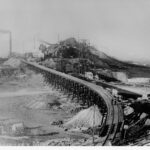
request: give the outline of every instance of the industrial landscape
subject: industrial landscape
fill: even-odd
[[[75,148],[101,148],[107,148],[104,146],[127,148],[138,146],[150,146],[150,43],[150,0],[83,0],[0,0],[0,106],[0,146],[25,146],[35,148],[54,148],[60,147]]]
[[[118,60],[98,50],[85,40],[78,40],[74,38],[69,38],[54,44],[44,41],[42,41],[36,53],[31,52],[20,54],[12,51],[8,58],[0,59],[0,140],[0,145],[11,145],[49,146],[95,146],[112,145],[116,146],[135,145],[150,145],[150,66],[146,65],[140,65]]]

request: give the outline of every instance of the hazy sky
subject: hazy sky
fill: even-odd
[[[24,50],[28,51],[33,49],[33,41],[34,37],[43,39],[48,41],[52,43],[58,41],[58,35],[61,40],[72,36],[87,39],[100,50],[106,52],[106,53],[124,60],[143,59],[149,59],[150,55],[150,0],[0,0],[0,29],[12,30],[13,44],[13,51],[18,51],[22,52]],[[0,54],[1,56],[7,53],[8,47],[8,36],[0,33]],[[101,48],[106,47],[108,48]]]

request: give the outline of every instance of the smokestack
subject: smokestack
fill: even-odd
[[[0,30],[0,33],[5,34],[9,34],[9,54],[11,57],[12,51],[12,38],[11,31],[7,30]]]

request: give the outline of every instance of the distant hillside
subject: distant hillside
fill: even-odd
[[[121,61],[109,56],[103,52],[98,50],[93,46],[89,45],[85,40],[79,41],[78,41],[74,38],[68,38],[68,39],[58,42],[60,43],[54,44],[50,44],[46,49],[46,46],[42,45],[41,44],[40,49],[44,54],[45,52],[45,58],[53,57],[54,58],[81,58],[90,60],[94,65],[96,68],[100,68],[107,69],[114,71],[122,71],[127,73],[129,77],[150,77],[150,67],[146,66],[137,65],[135,64]]]

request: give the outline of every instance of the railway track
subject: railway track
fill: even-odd
[[[108,125],[109,125],[108,127],[108,131],[102,143],[102,145],[107,145],[107,142],[110,141],[111,141],[112,145],[116,140],[117,139],[119,139],[120,141],[121,135],[121,129],[123,125],[123,114],[121,106],[120,106],[117,104],[114,105],[113,103],[112,106],[110,108],[109,114],[110,113],[107,117],[107,122],[106,120],[105,126]]]
[[[60,90],[73,95],[73,99],[76,96],[79,101],[79,102],[88,107],[93,106],[91,105],[96,104],[99,108],[99,109],[103,116],[103,121],[98,134],[99,134],[100,140],[101,145],[106,145],[108,141],[114,142],[116,138],[120,138],[121,134],[120,133],[123,122],[123,112],[121,106],[118,102],[114,102],[114,100],[112,96],[103,88],[99,86],[94,84],[77,78],[52,69],[47,68],[43,66],[39,65],[35,63],[29,62],[22,60],[24,63],[32,69],[44,75],[47,83],[52,85],[56,88]]]

